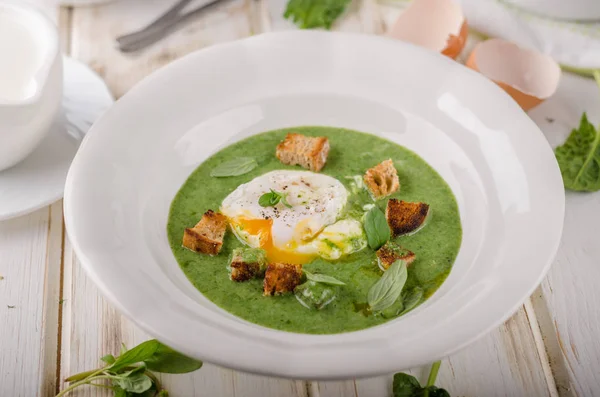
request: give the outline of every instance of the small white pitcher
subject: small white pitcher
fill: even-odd
[[[0,38],[0,60],[4,65],[0,64],[0,171],[16,164],[29,155],[45,137],[61,107],[62,93],[62,60],[59,47],[59,39],[56,27],[47,17],[33,7],[27,6],[23,2],[0,0],[0,35],[5,36]],[[12,67],[7,66],[10,60],[14,60],[18,55],[24,60],[23,70],[32,71],[24,94],[13,96],[7,94],[12,84],[10,69],[18,73],[22,70],[15,61]],[[19,34],[32,40],[19,41]],[[16,74],[13,79],[18,80]]]

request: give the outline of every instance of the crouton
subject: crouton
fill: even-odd
[[[276,156],[283,164],[290,165],[298,165],[315,172],[320,171],[325,165],[330,148],[328,138],[324,137],[310,137],[299,134],[289,133],[283,141],[276,147]]]
[[[230,279],[233,281],[242,282],[251,279],[264,272],[267,262],[266,257],[266,253],[264,250],[255,248],[235,248],[233,251],[228,269],[230,273]]]
[[[186,228],[184,232],[183,241],[183,246],[193,251],[211,255],[217,255],[220,251],[222,247],[224,235],[226,230],[227,223],[227,219],[224,215],[208,210],[202,217],[200,221],[192,228]]]
[[[265,275],[263,286],[265,296],[271,296],[276,294],[280,294],[288,292],[291,292],[300,284],[302,275],[302,265],[298,264],[274,263],[270,263],[267,268]]]
[[[404,260],[408,266],[416,259],[416,255],[409,250],[402,247],[398,244],[389,241],[379,249],[376,253],[378,260],[379,267],[383,270],[388,269],[395,261],[400,260]]]
[[[376,166],[367,170],[364,176],[364,182],[374,199],[378,199],[386,197],[399,190],[400,186],[398,175],[391,158],[382,162]]]
[[[392,233],[393,237],[413,232],[420,228],[424,223],[427,217],[429,210],[429,205],[421,202],[413,203],[395,199],[390,199],[387,204],[386,213],[386,218]]]

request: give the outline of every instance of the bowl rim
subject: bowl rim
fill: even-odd
[[[168,335],[132,313],[131,308],[119,301],[105,282],[99,276],[90,260],[82,249],[75,225],[73,204],[76,181],[81,173],[79,167],[87,150],[88,137],[96,135],[100,131],[95,125],[91,128],[73,162],[68,174],[64,198],[64,210],[65,226],[73,248],[80,262],[87,274],[115,307],[129,319],[145,331],[174,348],[192,356],[219,365],[251,373],[300,379],[330,380],[374,376],[400,369],[388,362],[384,369],[362,368],[358,366],[346,366],[344,372],[325,373],[312,370],[291,372],[290,368],[283,366],[279,369],[277,362],[267,367],[246,361],[242,362],[230,355],[225,358],[221,355],[203,353],[199,354]],[[194,58],[209,57],[212,53],[225,49],[238,47],[243,48],[246,44],[286,38],[293,40],[299,37],[307,37],[311,40],[356,40],[358,37],[400,47],[409,48],[440,63],[445,62],[461,70],[493,91],[504,106],[513,108],[512,112],[519,112],[525,123],[545,140],[540,130],[505,92],[481,75],[443,56],[410,44],[379,36],[368,36],[358,33],[305,31],[287,31],[281,32],[267,33],[235,41],[215,45],[189,54],[148,76],[124,95],[103,117],[112,112],[119,103],[152,84],[154,80],[168,74],[180,65]],[[510,308],[505,309],[504,314],[469,336],[462,343],[447,347],[433,357],[415,360],[410,364],[421,365],[449,355],[476,341],[511,317],[538,286],[548,271],[557,252],[562,233],[564,217],[564,194],[558,199],[559,230],[555,233],[549,246],[554,247],[546,253],[545,266],[529,289],[521,294],[519,299],[511,304]],[[295,335],[304,335],[268,329],[275,333]],[[560,175],[559,167],[555,163],[553,173]],[[333,334],[326,336],[346,335],[348,334]],[[547,150],[552,150],[548,144]]]

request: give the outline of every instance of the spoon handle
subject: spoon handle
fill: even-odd
[[[201,0],[199,6],[195,9],[183,15],[181,11],[193,0],[179,0],[176,4],[155,20],[145,27],[139,30],[116,38],[118,48],[123,52],[133,52],[147,47],[160,40],[173,31],[176,27],[185,22],[190,20],[194,16],[216,4],[222,0]]]

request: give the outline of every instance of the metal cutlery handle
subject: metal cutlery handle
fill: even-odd
[[[119,49],[123,52],[133,52],[144,48],[160,40],[173,31],[179,25],[188,21],[197,15],[213,6],[223,0],[203,0],[199,1],[200,5],[195,9],[182,15],[182,11],[192,0],[180,0],[162,15],[145,27],[137,31],[116,38]]]

